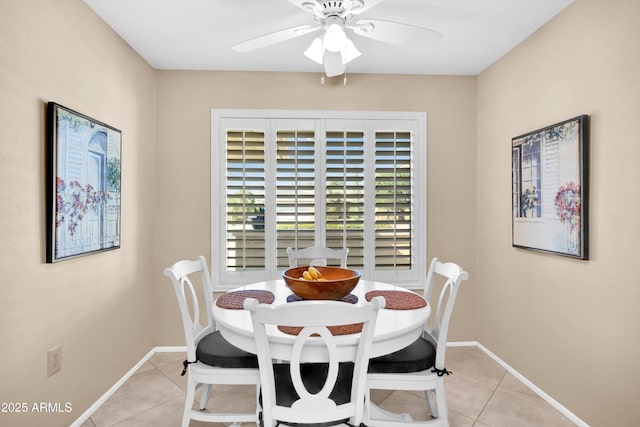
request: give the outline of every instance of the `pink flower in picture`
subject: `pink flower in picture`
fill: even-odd
[[[93,186],[89,184],[83,186],[78,180],[73,180],[67,185],[62,178],[58,177],[56,179],[57,190],[56,195],[56,229],[65,224],[72,238],[75,235],[78,225],[89,211],[95,212],[104,207],[110,198],[109,194],[103,191],[94,191]]]
[[[563,186],[560,186],[554,200],[556,211],[562,223],[567,223],[570,225],[570,229],[573,230],[580,226],[581,205],[580,186],[572,181]]]

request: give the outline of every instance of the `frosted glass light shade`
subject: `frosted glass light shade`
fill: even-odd
[[[313,40],[311,44],[303,54],[318,64],[322,64],[323,50],[323,45],[322,40],[319,36]]]
[[[340,27],[337,27],[345,37],[342,43],[341,48],[335,51],[327,48],[327,38],[325,33],[324,38],[316,37],[304,53],[304,55],[315,62],[324,66],[325,74],[330,77],[339,75],[345,73],[345,64],[360,56],[361,52],[357,49],[352,41],[348,39]],[[330,32],[328,28],[327,34]]]
[[[332,52],[338,52],[343,50],[346,42],[347,41],[347,37],[343,30],[339,25],[335,24],[331,24],[327,29],[324,36],[323,40],[324,48]]]

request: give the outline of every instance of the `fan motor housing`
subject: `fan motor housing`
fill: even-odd
[[[345,7],[343,7],[343,1],[323,1],[325,2],[320,2],[320,4],[324,10],[326,14],[330,15],[335,14],[340,14],[344,12],[345,11]]]

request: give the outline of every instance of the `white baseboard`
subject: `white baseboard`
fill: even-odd
[[[89,419],[94,412],[102,405],[132,376],[155,354],[159,352],[186,352],[186,346],[159,346],[161,347],[156,347],[151,350],[118,381],[106,392],[77,419],[69,427],[80,427],[85,421]]]
[[[186,352],[186,346],[158,346],[154,348],[154,353],[171,352]]]
[[[447,346],[454,347],[475,346],[486,354],[492,359],[529,388],[535,393],[579,427],[588,427],[590,426],[569,410],[554,399],[533,383],[493,353],[477,341],[469,341],[467,342],[451,342],[447,343]]]
[[[455,347],[476,347],[486,354],[497,363],[523,383],[544,400],[575,424],[580,427],[589,427],[589,425],[583,421],[570,411],[501,359],[477,341],[462,341],[460,342],[449,342],[446,346]],[[156,353],[169,352],[186,352],[186,346],[159,346],[154,348],[146,355],[133,367],[115,384],[81,415],[77,420],[72,423],[70,427],[79,427],[127,381],[145,363]]]

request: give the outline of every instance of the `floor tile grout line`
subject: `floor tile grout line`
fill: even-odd
[[[476,422],[479,422],[480,418],[495,395],[497,391],[500,386],[500,384],[505,377],[508,372],[505,369],[505,372],[502,377],[501,379],[496,385],[491,394],[483,406],[477,418]]]
[[[497,386],[500,384],[500,381],[496,382],[493,381],[484,377],[475,376],[472,374],[466,372],[458,371],[451,371],[452,375],[458,373],[456,374],[461,374],[473,379],[489,384]],[[507,373],[505,370],[505,374]]]
[[[525,396],[531,398],[538,398],[544,401],[544,399],[533,391],[530,393],[511,387],[502,384],[502,380],[498,385],[498,386],[511,392],[517,393],[520,395]],[[517,380],[521,383],[524,384],[521,381]],[[546,404],[550,404],[549,403],[545,401]],[[554,407],[555,411],[556,410],[558,409]],[[552,405],[549,406],[553,407]]]
[[[156,405],[145,410],[143,410],[124,419],[118,421],[117,423],[113,424],[109,424],[109,426],[104,426],[107,427],[112,427],[134,418],[143,414],[148,413],[156,409],[165,405],[172,400],[179,398],[177,397],[184,398],[181,396],[175,396],[167,400]]]

